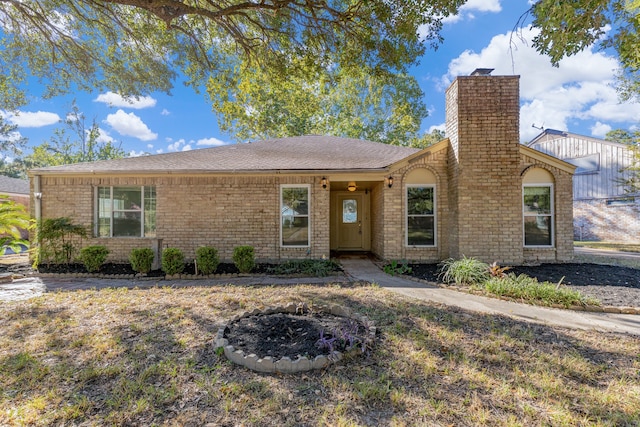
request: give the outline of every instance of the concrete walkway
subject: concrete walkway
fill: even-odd
[[[416,299],[440,303],[482,313],[506,315],[519,320],[557,326],[590,330],[621,332],[640,336],[640,316],[636,315],[613,314],[607,313],[593,313],[540,307],[495,299],[428,285],[423,283],[394,276],[389,276],[382,271],[368,259],[345,259],[340,261],[346,273],[354,279],[375,283],[391,291]]]

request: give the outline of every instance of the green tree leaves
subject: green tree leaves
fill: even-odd
[[[222,113],[220,124],[222,130],[228,132],[240,141],[299,135],[317,134],[359,138],[400,145],[408,144],[417,139],[421,121],[427,114],[421,90],[413,77],[400,73],[387,73],[371,74],[362,69],[347,69],[316,64],[305,64],[303,57],[291,61],[286,73],[245,63],[241,64],[223,79],[210,79],[207,85],[207,91],[212,101],[213,109]]]
[[[235,58],[275,67],[280,57],[301,57],[307,62],[338,58],[340,68],[365,68],[370,70],[403,71],[424,52],[425,45],[418,35],[418,28],[427,28],[426,41],[438,43],[442,17],[457,10],[464,0],[268,0],[254,1],[232,0],[207,2],[150,0],[116,0],[101,2],[89,0],[24,0],[19,2],[0,1],[0,21],[3,31],[0,65],[3,77],[0,81],[0,102],[12,110],[25,103],[25,97],[19,85],[31,74],[48,81],[47,97],[77,89],[109,89],[125,96],[136,96],[158,90],[169,92],[177,76],[182,73],[187,76],[187,83],[197,88],[204,84],[206,78],[217,78],[233,69]]]
[[[575,54],[594,44],[598,45],[602,48],[613,48],[617,53],[622,66],[619,82],[619,89],[622,99],[630,99],[640,95],[639,79],[640,75],[640,0],[575,0],[571,1],[539,0],[530,8],[534,18],[532,25],[540,30],[540,34],[533,40],[535,48],[540,52],[549,56],[553,64],[557,65],[563,57]]]
[[[9,247],[18,253],[20,245],[28,245],[27,241],[22,239],[21,234],[21,230],[26,230],[30,228],[32,224],[28,213],[24,205],[19,204],[10,199],[5,195],[0,195],[0,255],[4,254]]]

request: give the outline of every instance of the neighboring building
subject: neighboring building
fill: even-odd
[[[0,194],[5,195],[15,202],[23,205],[28,209],[30,200],[29,191],[30,186],[28,180],[9,177],[0,174]],[[21,230],[21,239],[28,239],[29,235],[28,230]]]
[[[37,169],[30,171],[35,216],[46,218],[66,216],[93,229],[94,236],[85,243],[108,245],[112,261],[126,261],[131,250],[140,247],[178,247],[191,259],[199,245],[216,246],[222,260],[230,260],[235,246],[252,245],[259,261],[328,257],[332,251],[366,251],[384,259],[403,259],[428,262],[465,256],[512,265],[536,261],[559,262],[571,260],[573,253],[571,190],[574,166],[519,144],[519,76],[473,75],[456,79],[446,93],[447,127],[449,138],[422,150],[367,141],[321,136],[294,137],[190,151]]]
[[[27,207],[29,206],[29,180],[8,177],[0,174],[0,194],[7,195],[10,199]]]
[[[575,240],[633,242],[640,242],[640,195],[628,193],[620,181],[629,178],[631,172],[625,169],[633,164],[633,152],[629,147],[623,144],[551,129],[547,129],[531,141],[527,146],[561,159],[576,166],[573,185],[574,235]]]

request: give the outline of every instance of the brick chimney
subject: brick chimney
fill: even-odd
[[[491,69],[478,69],[470,76],[458,77],[446,91],[446,132],[450,141],[448,175],[450,186],[449,200],[452,210],[450,218],[452,229],[450,253],[453,258],[475,257],[487,262],[521,263],[523,259],[523,244],[519,138],[519,76],[490,76]]]

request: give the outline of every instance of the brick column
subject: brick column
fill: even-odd
[[[454,257],[475,257],[488,262],[497,261],[501,263],[522,263],[523,257],[521,183],[519,171],[520,158],[519,147],[519,76],[488,76],[457,77],[446,93],[446,130],[451,144],[449,158],[449,196],[452,225],[450,254]]]

